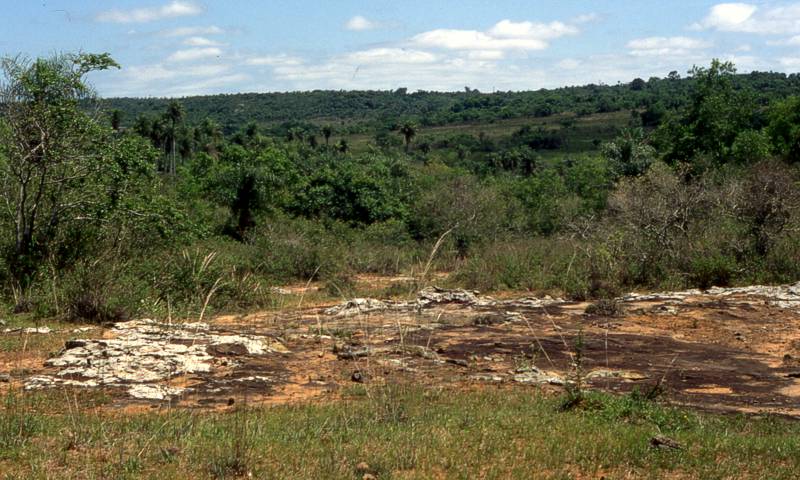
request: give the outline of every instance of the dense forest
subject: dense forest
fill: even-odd
[[[571,113],[580,116],[626,110],[646,110],[645,124],[654,125],[666,110],[683,106],[689,101],[695,80],[692,76],[682,78],[678,72],[672,71],[665,78],[635,79],[628,84],[608,85],[592,85],[533,91],[483,93],[468,87],[462,92],[409,92],[403,88],[392,91],[323,91],[272,93],[250,93],[180,98],[189,123],[198,124],[207,118],[215,121],[226,134],[234,133],[250,122],[275,132],[284,132],[291,127],[335,126],[346,133],[362,133],[395,127],[400,119],[409,119],[424,127],[464,123],[488,123],[506,119],[537,117],[548,117],[555,114]],[[750,90],[755,96],[754,101],[762,107],[777,98],[783,98],[797,91],[800,86],[800,75],[766,72],[732,75],[733,88]],[[102,101],[105,109],[125,112],[121,125],[130,126],[141,117],[158,117],[168,106],[170,98],[114,98]]]
[[[360,92],[309,92],[223,95],[177,99],[96,99],[84,78],[92,71],[118,67],[110,56],[81,54],[4,61],[0,105],[1,247],[0,283],[7,306],[17,312],[102,321],[141,315],[192,314],[207,308],[218,311],[268,306],[276,301],[272,286],[321,279],[332,296],[351,296],[354,274],[405,274],[414,280],[441,271],[449,274],[444,282],[480,289],[526,289],[578,298],[606,298],[630,289],[723,285],[748,282],[783,282],[800,278],[798,162],[800,155],[800,76],[771,73],[736,74],[733,64],[716,61],[688,72],[612,86],[594,85],[528,92]]]

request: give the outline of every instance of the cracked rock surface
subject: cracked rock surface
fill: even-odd
[[[182,375],[210,373],[219,368],[232,366],[237,361],[232,357],[244,355],[260,355],[287,351],[283,345],[269,337],[223,332],[213,329],[207,323],[187,323],[170,325],[147,319],[118,323],[111,329],[110,338],[68,341],[61,353],[45,362],[47,367],[56,367],[57,371],[54,375],[41,375],[29,377],[24,385],[28,389],[33,389],[60,385],[94,387],[99,386],[124,387],[132,397],[143,399],[161,399],[185,393],[186,387],[157,385],[157,383]]]

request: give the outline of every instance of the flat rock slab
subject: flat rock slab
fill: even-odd
[[[120,323],[103,332],[103,338],[68,340],[62,351],[45,362],[44,369],[22,380],[28,390],[55,386],[110,387],[119,402],[169,400],[177,406],[221,408],[244,399],[255,402],[282,403],[322,398],[356,382],[371,384],[407,383],[416,385],[460,387],[480,382],[562,389],[577,381],[588,387],[618,392],[663,390],[668,400],[704,408],[800,416],[800,285],[743,287],[627,295],[618,299],[628,308],[613,317],[585,314],[586,304],[548,297],[496,299],[474,291],[425,288],[412,300],[354,299],[332,306],[221,317],[206,323],[167,324],[148,319]]]
[[[192,374],[211,374],[221,369],[234,367],[239,361],[239,357],[255,356],[288,352],[279,341],[267,336],[224,332],[215,329],[205,323],[166,324],[147,319],[118,323],[110,331],[110,338],[69,340],[58,355],[46,361],[44,365],[57,369],[56,374],[31,376],[25,382],[25,389],[35,389],[61,385],[83,387],[109,386],[125,388],[133,398],[160,400],[185,393],[189,387],[167,386],[161,384],[171,378]]]

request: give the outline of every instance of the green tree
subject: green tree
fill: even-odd
[[[176,149],[178,133],[178,130],[182,123],[185,115],[185,112],[182,104],[176,100],[172,100],[168,105],[165,117],[170,124],[169,135],[171,145],[170,152],[170,161],[168,169],[168,173],[174,175],[176,172]]]
[[[326,125],[322,127],[321,132],[325,140],[326,147],[327,145],[328,147],[330,138],[333,132],[332,126]]]
[[[752,128],[754,124],[754,115],[757,110],[752,93],[749,89],[736,88],[734,84],[735,66],[730,62],[724,62],[714,59],[708,68],[696,66],[689,72],[692,76],[694,88],[689,103],[683,112],[663,124],[659,131],[660,145],[665,151],[665,158],[671,162],[696,159],[700,155],[706,155],[716,163],[724,163],[730,159],[731,148],[739,132]]]
[[[411,142],[415,136],[417,132],[417,126],[413,122],[407,121],[398,126],[398,132],[404,137],[405,145],[405,151],[408,152],[410,147]]]
[[[642,128],[623,129],[618,137],[612,141],[605,144],[601,147],[602,154],[608,161],[615,176],[635,176],[643,174],[656,158],[656,151],[648,142],[645,134]]]
[[[223,135],[222,130],[218,123],[209,118],[205,118],[195,132],[198,143],[204,152],[216,158],[219,153],[223,139]]]
[[[121,110],[115,109],[111,111],[111,116],[110,120],[112,128],[116,131],[120,130],[122,118],[123,114]]]
[[[770,139],[766,132],[752,129],[740,132],[736,137],[731,147],[731,159],[735,162],[741,164],[753,164],[769,158],[771,147]]]
[[[776,104],[770,111],[769,120],[767,131],[777,152],[791,162],[795,162],[800,161],[800,96],[791,96],[785,100]]]
[[[116,136],[96,118],[90,116],[84,107],[95,100],[94,92],[83,80],[89,72],[119,67],[108,54],[66,54],[32,60],[20,57],[2,59],[2,82],[0,86],[0,179],[0,197],[8,207],[0,215],[2,222],[8,224],[13,232],[13,240],[7,253],[13,279],[21,287],[27,285],[40,260],[50,253],[55,242],[73,228],[88,229],[93,225],[103,225],[120,210],[133,211],[136,207],[127,201],[130,183],[146,170],[152,159],[146,146],[130,148],[131,140],[123,136]]]

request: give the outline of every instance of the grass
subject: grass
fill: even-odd
[[[597,150],[597,146],[593,142],[596,138],[605,141],[613,139],[619,129],[626,126],[630,119],[630,111],[624,110],[606,113],[598,113],[581,117],[576,117],[570,113],[553,115],[546,117],[530,117],[507,119],[499,119],[490,123],[475,123],[453,124],[439,126],[421,127],[417,134],[435,137],[456,134],[468,134],[476,137],[482,133],[488,138],[495,140],[509,136],[523,126],[540,127],[550,130],[559,130],[564,132],[567,143],[566,147],[552,152],[544,151],[540,153],[544,156],[555,156],[562,155],[566,152],[572,153]],[[374,140],[374,133],[358,133],[344,136],[353,152],[358,154],[367,150],[367,146]],[[572,119],[573,127],[565,129],[561,123],[566,119]]]
[[[795,478],[800,468],[800,423],[780,419],[706,415],[656,404],[634,396],[619,397],[590,393],[581,408],[559,413],[560,398],[527,388],[490,388],[474,391],[429,390],[394,386],[388,395],[367,394],[358,388],[345,393],[343,399],[322,404],[236,409],[225,412],[197,412],[186,410],[165,410],[125,413],[97,406],[108,400],[96,395],[74,397],[71,414],[63,405],[72,398],[68,392],[41,393],[24,397],[7,395],[0,422],[0,476],[4,478],[232,478],[251,475],[255,478],[362,478],[364,461],[377,478],[425,479],[430,478],[626,478]],[[684,450],[664,451],[651,448],[648,439],[657,434],[669,436],[684,445]]]

